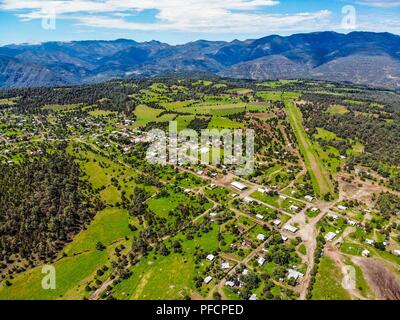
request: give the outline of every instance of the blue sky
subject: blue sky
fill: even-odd
[[[140,41],[157,40],[174,44],[183,43],[199,39],[218,40],[227,40],[256,38],[272,34],[286,35],[295,33],[331,30],[342,32],[348,32],[356,30],[385,31],[400,34],[400,0],[123,0],[119,1],[113,0],[0,0],[0,44],[19,43],[34,43],[46,41],[66,41],[75,40],[128,38]]]

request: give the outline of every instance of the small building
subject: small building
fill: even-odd
[[[287,197],[283,195],[280,195],[280,199],[285,200],[287,199]]]
[[[332,241],[336,236],[336,234],[332,232],[329,232],[329,233],[325,235],[325,240],[328,241]]]
[[[228,281],[224,284],[227,286],[231,287],[231,288],[235,286],[235,283],[232,281]]]
[[[205,283],[208,284],[212,281],[213,278],[211,276],[207,276],[204,280]]]
[[[244,202],[248,204],[252,204],[253,202],[253,200],[251,198],[247,197],[246,196],[243,200]]]
[[[247,275],[249,271],[248,269],[244,269],[242,273],[242,275]]]
[[[265,241],[266,238],[264,234],[258,234],[257,236],[257,240],[261,241]]]
[[[362,251],[362,256],[367,257],[371,256],[370,255],[370,251],[366,249]]]
[[[213,254],[209,254],[206,258],[207,260],[212,261],[216,258],[215,257]]]
[[[352,226],[356,226],[357,224],[357,222],[353,220],[348,219],[347,221],[347,225],[348,224]]]
[[[256,217],[257,218],[261,220],[264,220],[264,216],[260,214],[257,214]]]
[[[335,220],[338,220],[339,218],[340,217],[336,214],[334,213],[329,213],[328,216],[329,217]]]
[[[240,182],[236,181],[235,181],[231,183],[231,186],[241,191],[243,191],[247,189],[247,186],[244,184]]]
[[[292,233],[296,233],[298,230],[298,228],[293,226],[289,224],[288,224],[284,226],[284,230],[288,231]]]
[[[284,235],[281,236],[281,237],[283,241],[287,241],[288,239],[288,237]]]
[[[216,184],[212,184],[208,187],[212,190],[213,190],[217,188],[217,185]]]
[[[221,264],[221,269],[224,270],[231,269],[231,267],[229,263],[230,262],[226,262]]]
[[[366,239],[365,242],[370,245],[374,245],[374,240],[370,239]]]
[[[257,263],[260,265],[258,266],[263,266],[266,260],[264,257],[260,256],[257,261]]]
[[[400,249],[397,249],[393,251],[393,254],[397,256],[400,256]]]
[[[257,295],[256,294],[252,294],[249,299],[251,301],[256,301],[257,299]]]
[[[290,208],[290,210],[295,212],[299,210],[299,207],[295,206],[296,205],[291,205]]]
[[[292,269],[288,269],[288,279],[295,279],[296,281],[300,278],[303,278],[304,276],[303,274],[296,270]]]
[[[273,221],[273,223],[275,226],[279,226],[281,224],[281,220],[277,219]]]
[[[346,206],[340,205],[337,207],[340,211],[346,211],[348,208]]]
[[[315,198],[309,195],[306,195],[305,198],[307,201],[312,202],[314,199]]]

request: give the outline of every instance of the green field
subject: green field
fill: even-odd
[[[341,286],[343,276],[340,269],[338,269],[334,262],[330,259],[326,257],[322,257],[319,267],[319,271],[313,288],[312,297],[313,300],[350,300],[350,297],[346,290]]]
[[[322,196],[328,193],[332,193],[333,195],[334,190],[333,185],[329,178],[329,176],[320,159],[316,153],[310,140],[302,125],[302,115],[300,109],[296,107],[292,100],[285,100],[286,111],[288,115],[289,120],[292,126],[299,144],[300,150],[304,157],[307,168],[310,173],[314,188],[316,193]]]
[[[327,111],[330,115],[343,115],[349,112],[348,108],[346,106],[338,105],[333,105],[329,107]]]
[[[167,256],[156,255],[153,251],[149,256],[145,257],[136,265],[131,268],[132,276],[128,279],[123,281],[116,286],[113,291],[113,296],[119,299],[141,300],[146,299],[161,299],[172,300],[177,299],[181,300],[186,296],[194,289],[193,278],[198,272],[195,267],[194,256],[196,249],[201,249],[207,253],[213,252],[218,249],[218,243],[217,239],[218,229],[215,225],[212,230],[201,237],[196,237],[192,240],[187,240],[181,236],[174,237],[180,239],[182,244],[182,254],[176,253],[172,253]],[[202,265],[207,262],[201,262]]]
[[[214,116],[209,123],[208,128],[211,129],[237,129],[242,128],[245,126],[243,124],[223,117]]]

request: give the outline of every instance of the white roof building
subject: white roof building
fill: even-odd
[[[397,256],[400,256],[400,250],[398,249],[397,249],[393,251],[393,254]]]
[[[242,200],[246,203],[249,204],[253,203],[253,200],[251,198],[247,197],[246,197]]]
[[[367,257],[371,256],[370,255],[370,251],[366,249],[362,251],[362,256]]]
[[[256,217],[257,218],[261,220],[265,219],[264,218],[264,216],[260,214],[257,214]]]
[[[207,257],[207,260],[212,261],[216,258],[215,257],[213,254],[209,254]]]
[[[294,205],[291,205],[290,208],[291,211],[298,211],[299,209],[300,208]]]
[[[348,208],[345,206],[341,205],[340,204],[337,208],[342,211],[346,211]]]
[[[339,216],[338,215],[333,213],[329,213],[328,216],[329,217],[333,218],[334,220],[338,220]]]
[[[370,239],[366,239],[365,242],[370,245],[373,245],[374,244],[374,240]]]
[[[210,276],[209,276],[205,278],[204,281],[207,285],[208,284],[212,281],[212,277]]]
[[[336,237],[336,233],[330,232],[329,233],[325,235],[325,240],[327,241],[331,241]]]
[[[292,233],[296,233],[298,230],[298,228],[293,226],[289,224],[288,224],[284,226],[284,230],[288,231]]]
[[[311,195],[307,195],[306,194],[305,199],[310,202],[314,200],[314,197],[310,196]]]
[[[257,261],[259,265],[260,266],[264,265],[264,264],[266,260],[264,257],[260,256]]]
[[[348,219],[347,222],[349,225],[354,226],[358,223],[357,222],[353,220]]]
[[[288,237],[284,235],[281,236],[281,237],[283,241],[287,241],[288,239]]]
[[[226,286],[233,287],[235,286],[235,283],[232,281],[227,281],[225,284]]]
[[[273,223],[275,226],[279,226],[281,224],[281,220],[277,219],[273,221]]]
[[[300,279],[298,278],[303,278],[304,276],[304,275],[296,270],[292,269],[288,269],[288,279],[292,279],[292,278],[296,280]]]
[[[225,262],[227,263],[222,263],[221,266],[222,271],[223,270],[230,269],[231,267],[229,263],[230,262]]]
[[[264,241],[265,241],[266,238],[264,234],[258,234],[257,236],[257,240]]]
[[[241,191],[243,191],[247,189],[247,186],[245,184],[235,181],[231,183],[231,186]]]
[[[257,299],[257,295],[256,294],[252,294],[249,299],[251,301],[256,301]]]

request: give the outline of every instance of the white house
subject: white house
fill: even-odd
[[[231,186],[241,191],[243,191],[247,189],[247,186],[245,184],[235,181],[231,183]]]
[[[307,195],[306,194],[305,199],[310,202],[314,200],[314,197],[310,196],[311,195]]]
[[[246,203],[249,204],[253,203],[253,200],[251,198],[247,197],[246,197],[242,200]]]
[[[212,261],[216,258],[215,257],[213,254],[209,254],[207,257],[207,260]]]
[[[266,238],[264,234],[258,234],[257,236],[257,240],[261,241],[265,241],[265,237]]]
[[[340,211],[346,211],[348,208],[346,206],[340,205],[337,207]]]
[[[256,301],[257,299],[257,295],[256,294],[252,294],[249,299],[251,301]]]
[[[288,269],[288,279],[292,279],[292,278],[296,280],[300,279],[298,278],[303,278],[304,276],[304,275],[296,270],[292,269]]]
[[[367,257],[371,256],[370,255],[370,251],[366,249],[362,251],[362,256]]]
[[[288,231],[292,233],[296,233],[298,230],[298,228],[293,226],[289,224],[288,224],[284,226],[284,230]]]
[[[225,284],[226,286],[233,287],[235,286],[235,283],[232,281],[227,281]]]
[[[336,234],[332,232],[328,232],[330,233],[326,234],[325,239],[327,241],[332,241],[336,236]]]
[[[260,214],[257,214],[256,217],[257,218],[261,220],[265,219],[264,218],[264,216]]]
[[[259,265],[259,266],[263,266],[266,260],[264,257],[260,256],[257,261]]]
[[[210,276],[209,276],[205,278],[204,281],[207,285],[208,284],[212,281],[212,277]]]
[[[274,220],[273,223],[275,226],[279,226],[281,224],[281,220],[277,219],[278,220]]]
[[[281,237],[283,241],[287,241],[288,239],[288,237],[284,235],[281,236]]]
[[[222,271],[223,270],[230,269],[231,267],[229,263],[230,262],[225,262],[227,263],[222,263],[221,266]]]
[[[299,210],[299,207],[295,206],[296,205],[291,205],[290,208],[290,210],[295,212]]]
[[[370,245],[374,245],[374,240],[370,239],[366,239],[365,242]]]
[[[339,216],[338,215],[333,213],[329,213],[328,216],[329,217],[333,218],[334,220],[338,220]]]
[[[358,223],[357,222],[353,220],[348,219],[347,222],[349,225],[354,226]]]
[[[399,256],[400,256],[400,250],[398,249],[396,250],[394,250],[393,253],[394,255]]]

